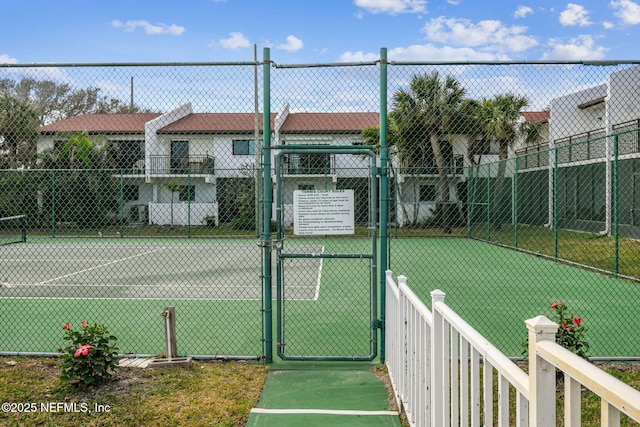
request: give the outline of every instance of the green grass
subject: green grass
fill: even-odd
[[[268,370],[264,365],[247,363],[195,362],[191,369],[156,369],[122,368],[117,369],[112,380],[90,388],[77,388],[59,380],[60,370],[60,359],[54,358],[0,357],[0,402],[13,403],[16,411],[23,408],[16,405],[28,403],[33,412],[0,412],[0,425],[89,426],[157,426],[161,425],[218,426],[244,426],[250,411],[257,404]],[[42,410],[43,406],[55,409],[49,412]],[[67,403],[67,409],[58,405]]]
[[[472,235],[480,239],[486,240],[506,246],[513,247],[554,258],[554,257],[582,265],[609,272],[614,272],[615,264],[615,240],[612,236],[566,230],[558,230],[557,243],[557,250],[554,230],[549,228],[520,225],[516,228],[512,225],[503,225],[499,231],[493,230],[489,233],[486,228],[472,230]],[[640,241],[620,236],[618,243],[618,274],[635,278],[640,279]]]

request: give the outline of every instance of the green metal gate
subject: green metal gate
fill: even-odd
[[[377,356],[377,335],[378,331],[376,282],[377,272],[376,208],[377,200],[375,154],[370,146],[284,146],[275,146],[278,151],[275,156],[276,182],[276,274],[277,342],[278,355],[284,360],[371,360]],[[347,205],[343,212],[327,201],[334,199]],[[337,157],[341,159],[352,158],[352,164],[335,165]],[[347,223],[353,221],[353,227],[343,224],[339,218],[346,212]],[[362,178],[353,179],[354,172]],[[341,175],[351,177],[347,180],[341,179]],[[349,175],[340,172],[349,169]]]

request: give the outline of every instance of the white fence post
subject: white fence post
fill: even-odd
[[[444,377],[445,369],[445,364],[443,348],[444,344],[443,339],[444,320],[441,313],[436,309],[436,304],[444,301],[446,294],[440,290],[431,291],[432,303],[431,307],[432,315],[431,348],[430,347],[431,365],[431,406],[432,410],[431,415],[431,426],[444,426],[445,414],[445,394],[449,392],[448,388],[445,388],[445,381]]]
[[[558,329],[558,325],[543,316],[539,316],[525,321],[528,332],[529,376],[529,425],[532,427],[544,427],[556,425],[556,404],[555,400],[556,394],[555,367],[550,363],[537,355],[537,343],[541,341],[550,341],[555,342],[555,337]]]

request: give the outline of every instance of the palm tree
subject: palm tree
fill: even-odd
[[[440,200],[442,205],[444,226],[445,233],[451,231],[451,219],[449,213],[449,185],[447,173],[447,163],[441,145],[440,138],[444,135],[450,136],[457,131],[454,128],[458,123],[466,92],[462,86],[455,78],[448,76],[442,79],[437,71],[430,74],[416,75],[412,78],[409,90],[398,90],[393,97],[393,107],[390,115],[402,135],[397,146],[398,154],[403,165],[410,167],[424,167],[430,157],[434,159],[438,170]],[[416,219],[417,212],[413,212]]]
[[[170,224],[172,228],[174,224],[174,197],[175,193],[179,191],[180,187],[180,184],[176,177],[174,179],[164,185],[169,191],[171,193],[170,212]]]
[[[534,138],[534,129],[529,129],[523,126],[521,111],[530,103],[526,97],[511,94],[497,96],[491,99],[482,99],[477,112],[477,118],[480,128],[480,135],[486,145],[494,140],[499,146],[499,162],[494,191],[493,210],[492,217],[495,228],[499,229],[502,224],[502,218],[500,213],[506,211],[502,208],[506,200],[503,193],[506,174],[506,166],[509,148],[513,145],[518,135],[525,135],[526,141]]]

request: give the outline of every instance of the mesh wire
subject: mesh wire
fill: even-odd
[[[577,64],[390,64],[386,81],[389,150],[389,212],[378,212],[379,181],[371,185],[367,156],[342,152],[292,153],[282,159],[282,235],[279,242],[284,253],[315,254],[319,248],[341,254],[373,253],[371,241],[384,218],[390,226],[386,266],[409,277],[409,284],[427,303],[434,288],[445,290],[449,304],[508,355],[518,356],[526,336],[523,320],[540,314],[551,315],[551,299],[564,300],[588,325],[592,357],[631,357],[640,355],[640,344],[625,337],[623,325],[637,329],[640,219],[640,172],[638,66],[622,63],[596,67]],[[178,352],[185,355],[264,356],[263,250],[264,211],[262,134],[265,79],[261,64],[143,65],[95,66],[0,66],[0,217],[26,215],[27,244],[0,245],[1,352],[55,352],[63,345],[60,325],[85,320],[109,324],[123,353],[154,354],[164,350],[162,309],[176,305]],[[272,146],[377,146],[380,135],[380,68],[378,64],[272,67],[268,84]],[[370,327],[378,308],[374,289],[380,272],[370,260],[282,258],[283,347],[288,354],[329,356],[343,353],[366,354],[378,338]],[[292,234],[294,190],[354,190],[354,235],[305,238]],[[273,228],[277,229],[276,174],[272,171]],[[1,239],[17,230],[0,226]]]

